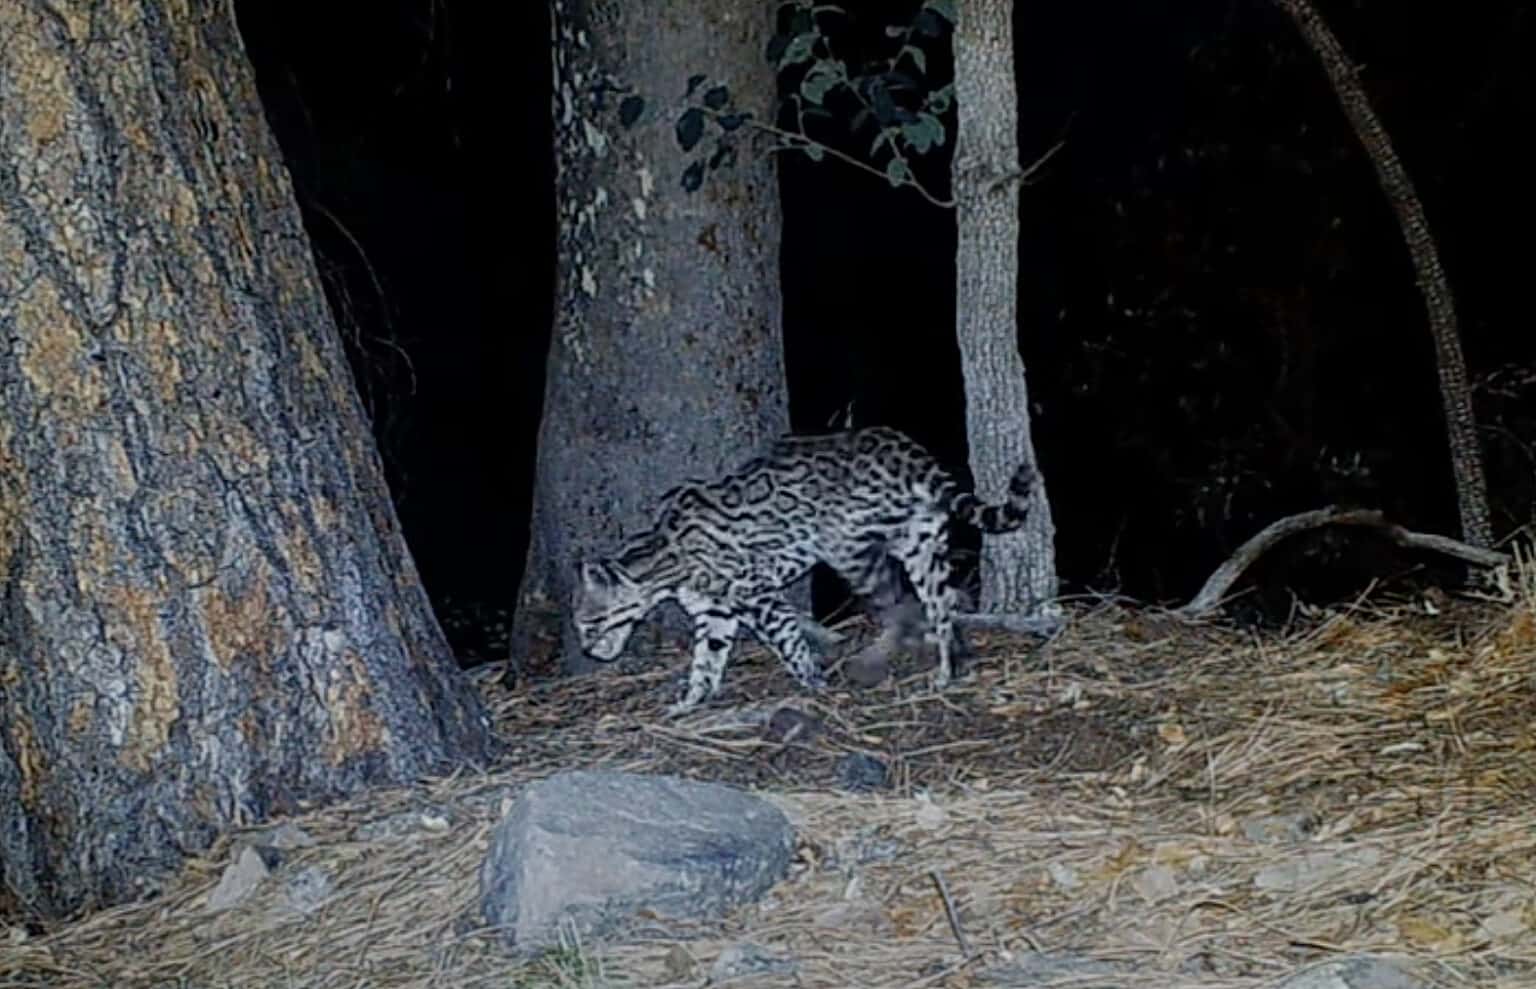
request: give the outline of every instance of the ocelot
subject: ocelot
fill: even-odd
[[[627,542],[615,556],[581,563],[571,606],[580,646],[595,659],[611,662],[621,654],[636,624],[663,601],[677,601],[694,622],[693,653],[685,696],[668,710],[672,716],[689,711],[717,691],[738,630],[748,629],[778,654],[794,678],[808,690],[823,686],[823,675],[801,628],[801,616],[782,592],[820,561],[837,571],[857,595],[886,609],[902,596],[902,570],[923,607],[926,638],[937,646],[938,664],[933,685],[943,688],[951,677],[954,593],[949,581],[947,522],[952,517],[993,534],[1019,529],[1027,518],[1035,474],[1026,462],[1015,471],[1004,503],[989,506],[965,490],[919,444],[894,429],[877,427],[817,436],[786,436],[766,452],[716,481],[686,483],[664,494],[653,528]]]

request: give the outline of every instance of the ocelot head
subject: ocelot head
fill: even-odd
[[[580,564],[572,602],[573,622],[581,649],[595,659],[606,662],[616,660],[622,652],[636,624],[647,612],[645,597],[638,585],[618,564],[607,561]]]

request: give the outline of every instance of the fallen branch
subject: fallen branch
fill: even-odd
[[[1243,544],[1214,571],[1193,599],[1172,613],[1185,618],[1201,617],[1215,610],[1233,583],[1262,555],[1279,542],[1298,533],[1331,524],[1363,526],[1377,530],[1400,546],[1439,552],[1480,566],[1493,567],[1512,562],[1506,554],[1477,547],[1446,536],[1414,532],[1386,520],[1380,511],[1331,507],[1292,515],[1273,522]]]

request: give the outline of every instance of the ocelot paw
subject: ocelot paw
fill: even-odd
[[[691,703],[685,698],[668,705],[664,710],[664,716],[669,719],[676,719],[684,716],[692,712],[700,706],[696,703]]]
[[[808,692],[819,692],[827,689],[828,683],[825,676],[819,671],[813,674],[795,677],[797,683]]]
[[[681,717],[696,710],[712,696],[713,692],[690,683],[687,689],[681,698],[664,709],[664,715],[669,719]]]

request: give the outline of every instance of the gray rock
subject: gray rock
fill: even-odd
[[[1330,961],[1290,976],[1277,985],[1276,989],[1427,989],[1427,984],[1417,979],[1389,960],[1372,956],[1361,956]]]
[[[528,952],[558,944],[561,925],[572,924],[583,937],[601,938],[626,930],[637,911],[647,911],[651,920],[711,918],[760,897],[787,873],[795,844],[795,832],[784,814],[771,804],[735,788],[668,777],[582,771],[561,774],[526,787],[497,829],[480,874],[481,912],[509,947]]]

